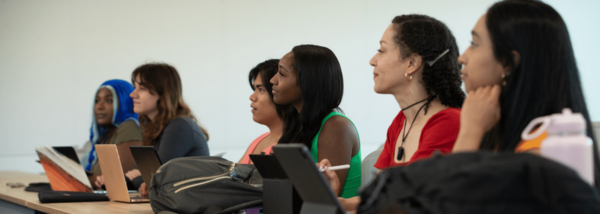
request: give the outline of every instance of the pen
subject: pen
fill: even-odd
[[[346,169],[350,168],[350,165],[348,164],[344,164],[346,165],[343,165],[333,166],[328,169],[334,171],[337,170]],[[319,169],[320,172],[325,172],[323,171],[327,168],[325,167]]]

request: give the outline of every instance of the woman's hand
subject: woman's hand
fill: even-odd
[[[497,124],[500,119],[500,111],[499,98],[501,90],[500,85],[495,85],[493,86],[485,86],[469,92],[463,104],[461,112],[460,132],[453,150],[454,152],[461,151],[474,151],[478,150],[481,142],[481,139],[485,133],[489,131]]]
[[[319,163],[317,165],[319,169],[323,168],[325,169],[323,173],[323,174],[325,178],[328,182],[335,195],[339,195],[339,191],[340,183],[337,174],[329,169],[331,165],[328,159],[324,159]]]
[[[146,188],[146,184],[144,183],[143,182],[138,190],[141,196],[145,198],[148,198],[148,193]]]
[[[101,175],[100,175],[96,177],[95,184],[97,188],[102,188],[102,187],[104,184],[103,176]]]
[[[139,176],[141,176],[141,172],[137,169],[133,169],[124,174],[128,179],[132,181],[135,178]]]

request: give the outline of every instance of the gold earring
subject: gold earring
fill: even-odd
[[[506,77],[504,73],[502,73],[501,77],[503,80],[503,81],[502,85],[505,86],[506,86],[506,82],[505,77]]]
[[[405,77],[409,79],[410,80],[412,80],[412,76],[408,76],[408,73],[405,73]]]

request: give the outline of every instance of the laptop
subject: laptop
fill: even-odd
[[[72,146],[56,146],[52,148],[63,155],[79,164],[81,164],[80,163],[79,159],[75,150]]]
[[[130,195],[128,191],[124,173],[122,169],[120,159],[117,148],[116,144],[106,144],[100,145],[95,145],[96,152],[98,157],[99,164],[102,171],[108,196],[111,201],[116,201],[130,203],[149,202],[149,199],[139,196],[139,193],[133,193]]]
[[[150,187],[150,182],[152,177],[156,172],[162,164],[160,159],[153,146],[130,146],[130,150],[138,168],[147,187]]]
[[[302,144],[278,144],[273,147],[274,154],[277,158],[282,167],[291,181],[294,187],[302,199],[303,202],[300,214],[318,213],[327,214],[342,214],[346,213],[344,209],[331,189],[315,163],[308,149]]]

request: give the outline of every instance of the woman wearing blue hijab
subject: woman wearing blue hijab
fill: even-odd
[[[95,175],[90,178],[94,178],[101,173],[94,146],[97,144],[116,144],[119,151],[120,158],[124,172],[127,172],[135,167],[135,162],[129,149],[130,146],[142,146],[142,136],[138,120],[138,115],[133,112],[133,102],[129,95],[134,89],[130,83],[122,80],[115,79],[104,82],[97,91],[95,98],[93,112],[92,125],[90,131],[90,141],[92,145],[92,149],[82,160],[82,165],[88,171]]]

